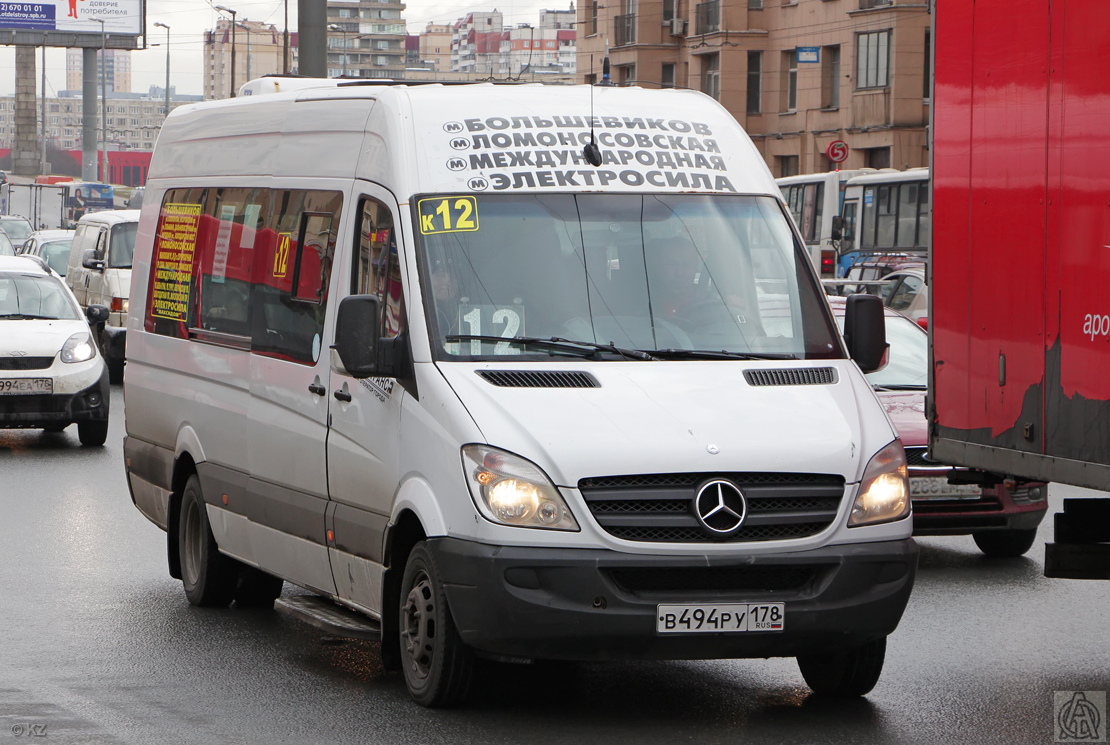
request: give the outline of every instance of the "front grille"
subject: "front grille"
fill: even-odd
[[[601,386],[590,374],[576,371],[515,371],[481,370],[476,373],[489,383],[501,387],[554,388],[596,388]]]
[[[0,370],[35,370],[48,369],[53,363],[54,357],[2,357],[0,360]]]
[[[796,368],[773,370],[745,370],[743,374],[750,386],[785,386],[808,385],[829,385],[837,382],[836,368],[827,367],[825,368]]]
[[[817,574],[817,568],[812,566],[776,565],[763,566],[752,565],[747,566],[627,568],[617,568],[606,570],[609,577],[622,589],[633,594],[679,592],[683,593],[720,592],[795,591],[809,584]]]
[[[64,413],[68,411],[71,398],[67,396],[43,395],[5,395],[0,397],[0,413],[7,414],[39,414]]]
[[[937,468],[946,467],[945,465],[929,458],[927,452],[927,447],[906,447],[905,450],[908,466],[912,468],[916,467],[921,468]]]
[[[835,475],[784,473],[680,473],[588,478],[580,481],[578,486],[595,520],[609,534],[624,540],[643,542],[693,543],[723,540],[727,542],[752,542],[801,538],[814,535],[826,529],[836,517],[845,491],[843,478]],[[719,478],[730,480],[742,490],[747,502],[747,515],[741,528],[734,534],[723,539],[716,538],[701,526],[693,511],[692,503],[699,486],[709,480]]]

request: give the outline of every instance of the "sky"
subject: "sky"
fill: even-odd
[[[181,94],[203,94],[202,56],[204,31],[212,29],[221,15],[212,5],[221,5],[237,10],[237,19],[271,23],[281,30],[284,24],[284,0],[146,0],[146,29],[149,35],[148,42],[160,45],[132,53],[132,91],[146,93],[151,85],[163,86],[165,82],[165,29],[152,26],[156,21],[170,25],[171,83]],[[408,0],[404,16],[409,33],[419,33],[430,22],[449,23],[471,11],[500,10],[508,27],[521,23],[537,23],[540,9],[564,9],[570,7],[569,0]],[[65,49],[48,49],[46,63],[46,96],[50,97],[66,88]],[[15,86],[14,51],[12,47],[0,45],[0,95],[12,95]],[[298,0],[288,0],[290,30],[295,30]],[[36,69],[36,90],[41,86],[41,70]],[[41,54],[36,53],[36,65],[41,64]]]

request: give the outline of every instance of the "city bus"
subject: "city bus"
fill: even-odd
[[[896,254],[905,255],[908,260],[925,260],[931,239],[931,210],[929,194],[929,168],[922,167],[904,170],[884,169],[851,177],[846,183],[841,207],[842,233],[837,276],[843,276],[851,265],[870,256]]]
[[[873,169],[853,169],[784,177],[776,179],[784,198],[805,242],[808,254],[815,268],[822,277],[835,277],[840,240],[833,237],[834,220],[841,212],[846,183],[854,176],[873,172]]]

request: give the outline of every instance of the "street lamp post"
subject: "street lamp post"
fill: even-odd
[[[230,97],[234,98],[236,93],[235,84],[236,38],[236,19],[237,11],[217,4],[213,9],[230,14],[231,18],[231,45],[230,76],[231,80],[230,87]]]
[[[346,29],[338,24],[328,24],[328,30],[338,32],[342,34],[341,39],[342,45],[341,49],[342,59],[342,76],[347,77],[347,42]]]
[[[161,22],[154,22],[154,26],[166,29],[166,70],[165,99],[164,114],[167,118],[170,110],[170,26]]]
[[[101,183],[108,183],[108,166],[107,133],[107,115],[106,80],[107,72],[105,19],[90,15],[90,19],[101,24],[102,42],[100,62],[101,94],[101,142],[102,160],[99,179]]]

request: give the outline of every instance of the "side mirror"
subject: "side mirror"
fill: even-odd
[[[343,299],[339,306],[336,327],[336,338],[334,346],[347,373],[356,378],[366,378],[378,372],[376,362],[381,314],[379,299],[375,296],[367,295],[352,295]]]
[[[97,257],[95,249],[85,249],[82,254],[82,267],[99,271],[103,271],[105,267],[105,262]]]
[[[842,240],[843,230],[843,218],[838,215],[833,215],[831,222],[831,239],[837,241]]]
[[[923,316],[916,319],[916,323],[923,329],[928,330],[929,328],[929,320],[927,316]]]
[[[86,317],[91,325],[96,325],[108,322],[110,313],[109,308],[103,305],[95,304],[87,307],[86,312]]]
[[[865,374],[882,368],[888,345],[885,338],[885,327],[884,308],[881,298],[875,295],[853,294],[846,299],[844,335],[850,357],[855,361]]]

